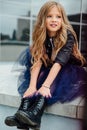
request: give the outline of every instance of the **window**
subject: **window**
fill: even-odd
[[[0,24],[0,34],[1,38],[0,47],[0,52],[1,54],[0,61],[15,61],[20,53],[30,44],[30,36],[31,30],[30,26],[32,21],[31,20],[31,14],[30,16],[31,10],[31,5],[27,3],[31,2],[29,1],[31,0],[24,0],[26,1],[20,0],[22,1],[12,0],[13,1],[9,0],[2,0],[4,1],[0,1],[0,3],[2,8],[0,8],[0,15],[1,19]]]

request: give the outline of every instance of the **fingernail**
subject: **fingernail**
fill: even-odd
[[[36,97],[38,94],[39,93],[35,93]]]

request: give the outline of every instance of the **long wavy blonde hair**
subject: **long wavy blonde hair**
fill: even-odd
[[[38,14],[36,22],[33,33],[32,39],[33,43],[32,42],[31,52],[33,59],[33,66],[35,66],[38,61],[42,60],[45,64],[46,66],[47,64],[47,59],[45,55],[44,46],[44,45],[46,38],[47,33],[46,26],[46,18],[49,11],[49,10],[55,6],[57,7],[59,12],[61,13],[62,19],[62,26],[60,30],[58,30],[57,34],[54,40],[55,50],[55,57],[56,55],[61,48],[66,44],[67,38],[67,29],[68,31],[69,29],[75,38],[75,40],[76,44],[75,42],[73,49],[73,54],[77,59],[81,60],[82,66],[85,62],[85,59],[84,58],[80,52],[78,48],[78,43],[76,34],[71,25],[69,22],[68,18],[67,17],[64,9],[61,4],[58,3],[54,1],[48,1],[50,2],[46,2],[41,8]]]

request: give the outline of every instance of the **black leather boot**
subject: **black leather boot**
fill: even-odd
[[[41,121],[41,118],[45,107],[46,101],[45,102],[45,97],[44,97],[40,95],[36,98],[36,100],[32,107],[31,107],[27,110],[26,111],[20,110],[16,113],[16,115],[17,119],[24,123],[29,124],[27,125],[38,126],[38,130],[39,129]]]
[[[22,129],[29,130],[29,128],[30,128],[34,130],[38,130],[40,129],[36,126],[27,125],[27,124],[21,122],[17,119],[15,115],[13,116],[8,116],[5,120],[5,124],[9,126],[17,126],[18,129]]]
[[[33,98],[25,97],[27,98],[22,98],[21,101],[21,103],[19,107],[18,111],[21,110],[25,111],[28,110],[29,107],[31,107],[34,101],[34,99]]]
[[[6,117],[5,122],[6,125],[11,126],[17,126],[17,128],[24,129],[25,128],[26,129],[30,128],[28,127],[30,126],[25,123],[20,122],[16,117],[16,113],[15,115]],[[19,107],[18,111],[21,110],[26,111],[30,106],[31,108],[32,102],[33,104],[33,99],[26,97],[28,98],[23,98],[21,99],[21,103]]]
[[[6,125],[11,126],[17,126],[18,129],[25,129],[29,130],[29,126],[26,124],[22,123],[17,119],[15,115],[14,116],[10,116],[6,117],[5,122]]]

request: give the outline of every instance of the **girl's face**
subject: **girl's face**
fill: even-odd
[[[46,19],[46,28],[49,36],[51,37],[55,36],[57,31],[61,28],[62,24],[62,17],[60,12],[59,12],[57,7],[55,5],[48,13]]]

